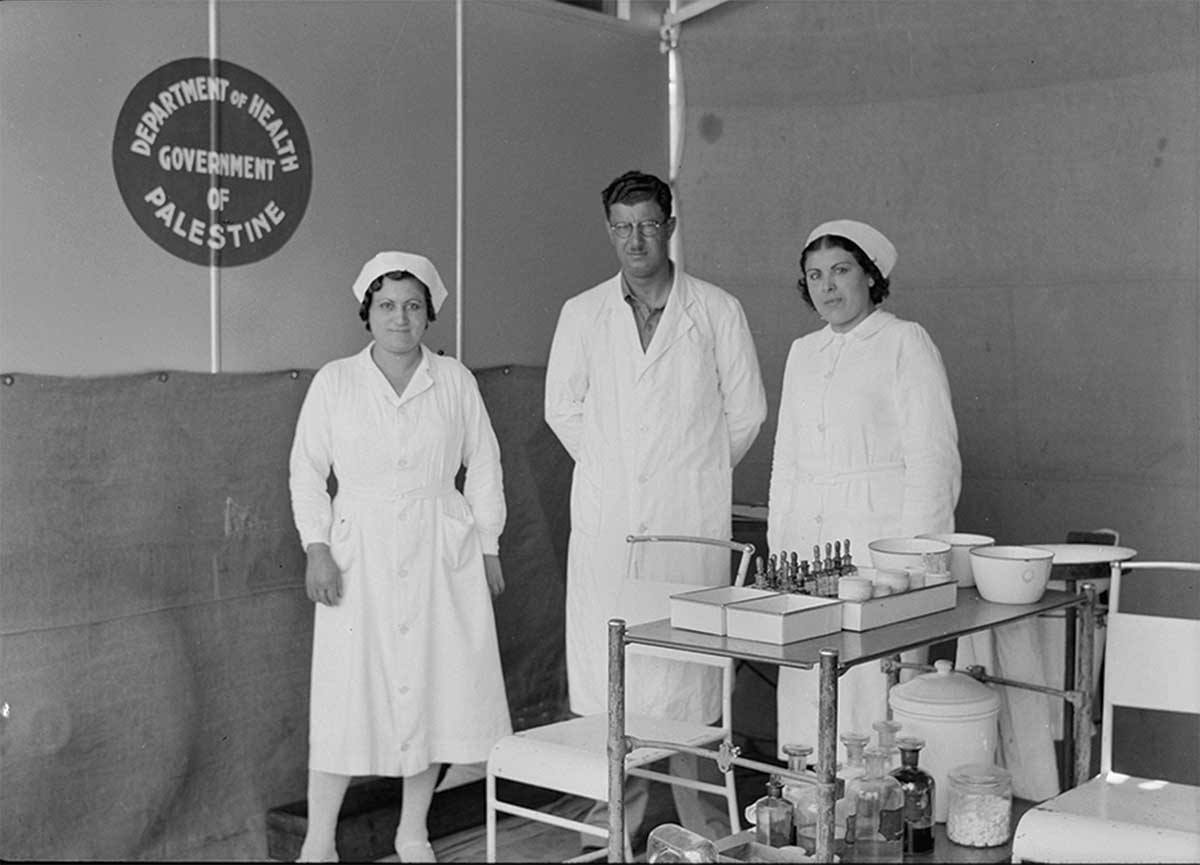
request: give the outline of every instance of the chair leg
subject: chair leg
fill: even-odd
[[[730,827],[730,835],[735,834],[741,831],[740,818],[738,811],[738,804],[734,770],[732,768],[725,775],[726,798],[729,813]]]
[[[491,863],[496,862],[496,814],[495,803],[496,781],[495,776],[488,772],[486,778],[486,862]]]

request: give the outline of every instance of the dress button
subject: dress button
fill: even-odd
[[[821,515],[817,515],[814,519],[815,523],[819,524],[823,523],[823,518]]]
[[[409,686],[402,686],[399,688],[399,692],[402,696],[408,694],[410,690]]]
[[[401,635],[405,635],[409,632],[409,627],[405,625],[400,625],[398,631]]]
[[[645,474],[640,474],[638,477],[638,482],[642,484],[646,483],[648,479]]]
[[[403,458],[399,458],[396,463],[398,467],[403,467],[407,465],[407,460]]]
[[[820,422],[817,426],[818,431],[823,433],[826,429],[825,424],[821,423]]]
[[[832,379],[834,375],[833,371],[828,371],[830,372],[825,373],[824,377],[827,381]]]
[[[408,575],[407,569],[400,569],[398,573],[398,577],[402,579],[406,578]]]
[[[401,745],[401,751],[405,752],[409,750],[410,746],[407,742]]]

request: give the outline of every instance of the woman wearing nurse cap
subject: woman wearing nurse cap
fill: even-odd
[[[890,291],[890,276],[898,258],[896,248],[880,231],[860,221],[838,220],[821,224],[809,234],[801,253],[798,289],[804,303],[824,319],[825,327],[794,340],[785,367],[769,492],[768,545],[772,551],[796,551],[802,557],[815,546],[849,538],[856,562],[869,565],[867,543],[880,538],[952,531],[961,478],[956,426],[948,381],[939,351],[924,328],[880,308]],[[786,668],[780,671],[778,694],[778,743],[817,743],[818,671]],[[852,668],[840,679],[838,730],[871,733],[873,722],[886,718],[886,678],[873,663]]]
[[[363,266],[351,289],[372,341],[357,354],[325,364],[314,377],[299,414],[290,461],[290,486],[295,522],[307,556],[306,591],[316,604],[311,681],[307,832],[300,861],[336,861],[335,834],[338,813],[351,776],[383,775],[404,777],[402,812],[394,844],[401,861],[434,861],[425,822],[441,764],[483,762],[495,741],[512,732],[490,599],[504,588],[497,545],[506,516],[498,445],[474,378],[458,360],[433,353],[421,342],[447,295],[435,266],[423,255],[382,251]],[[453,483],[461,465],[468,469],[462,494]],[[326,492],[331,470],[338,480],[335,497]]]

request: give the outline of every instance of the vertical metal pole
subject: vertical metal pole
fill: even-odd
[[[820,862],[832,862],[835,835],[834,818],[834,793],[835,789],[838,703],[838,668],[839,654],[837,649],[820,649],[818,753],[817,772],[819,781],[818,790],[818,811],[815,859]]]
[[[899,684],[900,678],[900,667],[898,666],[901,661],[901,654],[895,654],[891,656],[893,664],[889,666],[886,675],[887,681],[886,685],[887,689],[886,693],[890,694],[892,688]],[[893,717],[891,703],[888,700],[885,717],[890,721]]]
[[[622,862],[624,858],[624,787],[625,777],[624,762],[627,751],[625,732],[625,652],[624,640],[626,624],[623,619],[609,619],[608,624],[608,645],[609,657],[608,680],[608,739],[607,750],[609,765],[608,797],[609,801],[608,862]]]
[[[1070,691],[1076,687],[1076,666],[1077,658],[1076,647],[1078,640],[1078,620],[1076,607],[1072,606],[1065,609],[1064,628],[1064,667],[1063,690]],[[1074,766],[1077,743],[1077,738],[1075,734],[1077,721],[1074,703],[1064,700],[1062,731],[1064,774]],[[1071,587],[1078,593],[1078,583],[1071,582]]]
[[[1082,784],[1090,778],[1091,766],[1092,735],[1093,658],[1094,654],[1096,617],[1096,589],[1092,583],[1084,583],[1081,587],[1086,599],[1082,609],[1082,618],[1079,636],[1078,669],[1077,682],[1083,698],[1076,714],[1075,723],[1074,785]]]

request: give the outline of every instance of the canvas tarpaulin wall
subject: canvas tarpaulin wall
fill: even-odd
[[[8,708],[0,730],[0,856],[11,859],[136,858],[261,858],[265,855],[264,814],[270,807],[304,797],[312,610],[303,590],[303,555],[291,520],[286,467],[294,423],[312,372],[294,372],[218,375],[177,372],[90,379],[11,375],[0,380],[0,700]],[[501,445],[510,518],[500,544],[508,588],[495,607],[514,726],[521,728],[558,719],[566,713],[562,625],[570,460],[541,419],[542,369],[507,366],[477,373]]]

